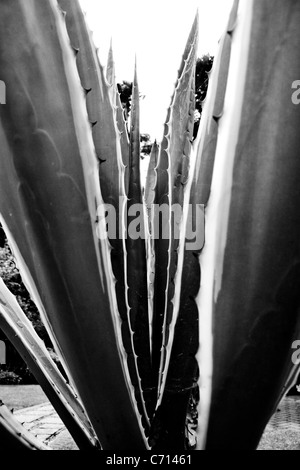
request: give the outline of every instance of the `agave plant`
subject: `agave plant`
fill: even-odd
[[[295,373],[290,347],[300,333],[299,308],[299,230],[299,109],[291,102],[291,86],[300,74],[300,60],[298,56],[300,5],[295,0],[235,0],[214,64],[197,139],[193,141],[195,71],[199,21],[196,17],[185,48],[160,145],[154,144],[144,191],[140,179],[139,93],[136,67],[134,75],[130,130],[126,124],[116,85],[112,50],[105,70],[100,62],[78,0],[0,0],[0,77],[6,85],[6,105],[0,107],[0,221],[5,230],[23,280],[40,313],[69,381],[65,381],[11,293],[0,282],[0,325],[25,360],[81,449],[191,450],[187,429],[192,403],[197,406],[196,449],[254,449],[275,407]],[[0,440],[13,448],[43,449],[20,427],[6,409],[0,409]],[[113,219],[115,231],[107,229]]]

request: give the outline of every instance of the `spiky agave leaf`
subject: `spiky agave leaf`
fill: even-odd
[[[132,118],[131,150],[130,147],[119,94],[116,89],[115,78],[115,71],[112,44],[110,48],[106,76],[104,76],[102,67],[98,62],[83,15],[77,2],[69,0],[60,0],[61,7],[66,11],[66,21],[72,45],[78,48],[77,59],[77,65],[84,88],[90,89],[88,96],[92,100],[87,102],[88,113],[94,112],[93,117],[96,116],[96,123],[93,127],[93,134],[95,146],[97,153],[105,156],[105,161],[100,164],[100,179],[101,189],[104,200],[107,204],[112,203],[117,212],[115,220],[117,232],[121,225],[123,232],[126,228],[125,208],[121,205],[126,204],[128,192],[130,193],[128,206],[138,202],[137,198],[132,195],[132,187],[139,178],[139,147],[135,147],[136,132],[139,137],[138,122],[138,113],[136,120],[136,130]],[[147,311],[142,310],[143,298],[136,285],[141,284],[145,295],[147,290],[146,278],[141,277],[138,273],[147,273],[143,268],[146,258],[144,253],[136,247],[144,241],[137,240],[125,246],[122,238],[125,233],[118,233],[115,238],[108,238],[112,247],[111,255],[113,271],[116,278],[115,286],[119,310],[122,320],[122,333],[132,382],[136,390],[136,397],[144,418],[144,426],[147,427],[148,420],[143,398],[140,374],[137,363],[141,362],[143,355],[146,361],[147,354],[135,351],[135,344],[138,337],[141,344],[146,344],[141,331],[136,332],[137,317],[140,330],[144,320],[147,326]],[[133,117],[138,104],[138,91],[134,98],[135,104],[132,111]],[[132,272],[138,275],[138,279],[130,277]],[[130,151],[131,161],[127,158]],[[123,163],[128,163],[126,168]]]
[[[203,111],[197,139],[194,145],[197,150],[195,173],[195,181],[192,193],[196,203],[206,205],[209,199],[217,140],[219,124],[219,121],[223,114],[224,110],[224,102],[228,76],[230,59],[231,53],[232,37],[237,18],[237,11],[239,0],[235,0],[232,9],[226,29],[221,37],[218,52],[209,75],[209,85],[206,98],[203,104]]]
[[[115,116],[121,148],[122,160],[124,166],[122,169],[124,186],[125,194],[128,195],[129,183],[129,156],[130,152],[129,135],[128,130],[127,123],[125,119],[124,111],[119,92],[118,91],[115,78],[115,65],[112,45],[111,41],[109,52],[109,55],[107,65],[107,80],[110,86],[110,90],[112,103],[115,110]]]
[[[168,231],[168,236],[162,232],[154,234],[155,240],[155,279],[153,333],[153,362],[158,374],[158,398],[157,409],[161,406],[167,375],[174,336],[174,332],[179,310],[178,295],[181,289],[182,271],[186,220],[184,206],[189,199],[190,185],[186,185],[190,171],[190,159],[192,140],[192,133],[194,118],[195,92],[195,73],[196,55],[198,43],[198,15],[197,15],[191,30],[184,53],[176,84],[175,90],[167,116],[164,138],[160,150],[157,168],[157,181],[155,203],[164,209],[163,216],[163,229]],[[156,418],[157,422],[164,421],[162,408],[157,413]],[[172,425],[165,423],[163,424],[171,429]]]
[[[156,169],[158,161],[159,149],[156,139],[152,146],[146,180],[144,192],[145,229],[147,262],[148,286],[148,312],[149,330],[150,352],[152,358],[152,341],[153,317],[154,282],[155,262],[154,240],[152,232],[153,228],[153,211],[151,210],[155,201],[155,196],[156,180],[157,176]]]
[[[189,172],[189,179],[186,185],[184,197],[184,204],[182,236],[178,251],[177,273],[174,281],[175,287],[175,294],[172,302],[174,309],[174,318],[167,351],[164,382],[162,383],[163,391],[161,400],[159,401],[153,428],[154,433],[158,432],[156,426],[160,428],[159,435],[154,445],[155,450],[162,450],[166,448],[173,451],[186,450],[188,446],[186,432],[186,423],[188,408],[192,390],[197,387],[198,367],[195,357],[198,349],[198,311],[195,299],[199,290],[200,278],[200,271],[198,259],[198,254],[203,246],[204,219],[202,206],[196,208],[188,202],[192,200],[191,193],[195,163],[195,156],[192,152],[191,166]],[[198,220],[194,230],[194,239],[191,239],[192,217]],[[172,413],[175,408],[177,413]]]
[[[112,41],[111,39],[110,45],[107,62],[106,69],[106,79],[111,89],[111,98],[113,106],[116,106],[116,93],[117,89],[116,85],[115,68],[114,56],[113,55]]]
[[[189,387],[195,387],[195,381],[199,375],[199,364],[201,372],[201,379],[206,376],[207,358],[198,353],[197,368],[193,362],[195,349],[202,349],[202,338],[206,342],[206,333],[200,334],[196,319],[200,313],[197,307],[197,296],[201,282],[201,271],[199,263],[199,256],[205,242],[205,225],[204,221],[205,209],[209,199],[220,121],[224,111],[224,103],[229,70],[232,42],[232,34],[236,25],[239,0],[235,0],[232,7],[226,28],[220,40],[219,48],[209,75],[209,83],[206,98],[203,104],[203,111],[196,141],[194,142],[193,147],[196,153],[193,183],[190,196],[190,204],[193,209],[191,216],[192,228],[191,232],[195,230],[197,244],[196,249],[186,250],[184,262],[183,275],[185,283],[181,296],[181,312],[185,312],[181,318],[183,328],[189,327],[191,332],[190,337],[190,348],[187,360],[181,365],[189,370],[194,367],[194,372],[190,378]],[[208,407],[204,399],[198,407],[198,419],[201,424],[199,435],[200,440],[206,428]],[[189,311],[189,318],[194,318],[194,324],[185,322]],[[181,337],[179,329],[177,337],[180,349]],[[199,390],[195,390],[196,398]]]
[[[1,278],[0,281],[0,327],[25,361],[47,396],[69,430],[72,436],[80,449],[90,450],[98,446],[94,433],[81,403],[56,366],[44,344],[35,331],[32,325],[19,305],[16,299],[5,285]]]
[[[0,447],[1,451],[15,451],[38,450],[51,450],[50,448],[43,444],[27,430],[21,424],[0,400]]]
[[[126,206],[127,224],[127,230],[125,243],[126,259],[126,294],[128,314],[128,325],[131,333],[132,355],[132,365],[136,372],[137,387],[146,420],[150,426],[150,417],[154,407],[153,398],[153,389],[151,369],[150,351],[148,309],[147,264],[145,234],[145,225],[140,175],[140,139],[139,120],[140,116],[139,103],[139,90],[137,76],[137,68],[135,64],[135,69],[133,86],[131,116],[130,141],[129,179],[128,198]]]
[[[238,1],[235,1],[225,33],[222,37],[218,55],[214,62],[213,69],[210,73],[208,94],[205,102],[197,141],[193,143],[194,162],[190,172],[190,179],[193,179],[192,186],[187,192],[189,198],[188,218],[186,222],[186,242],[183,262],[181,287],[177,299],[179,303],[177,323],[176,323],[168,373],[166,387],[181,393],[181,406],[176,405],[179,426],[182,430],[180,440],[176,442],[175,436],[169,437],[175,450],[178,445],[185,446],[184,422],[191,391],[196,389],[199,374],[198,365],[195,357],[198,350],[199,341],[198,326],[198,311],[196,299],[201,281],[201,275],[199,263],[199,255],[204,245],[204,206],[208,198],[213,168],[215,149],[217,140],[218,120],[222,114],[228,73],[231,45],[231,33],[236,21],[236,12]],[[171,409],[175,407],[171,398],[165,407],[164,412],[167,420]],[[199,391],[195,390],[196,396]]]
[[[129,155],[130,151],[129,138],[128,132],[127,123],[124,116],[124,112],[120,97],[119,91],[116,91],[116,116],[118,131],[119,131],[121,150],[122,156],[122,160],[125,167],[124,170],[124,184],[125,194],[128,195],[129,183]]]
[[[196,357],[199,346],[199,335],[198,330],[199,316],[196,299],[201,283],[201,275],[199,261],[199,255],[204,244],[204,207],[195,201],[195,193],[192,186],[190,194],[190,205],[185,209],[187,213],[185,246],[181,261],[182,268],[181,285],[176,298],[176,305],[178,316],[174,331],[174,336],[166,380],[166,390],[173,390],[167,397],[163,398],[161,412],[165,413],[165,421],[176,406],[177,428],[182,430],[180,436],[174,427],[169,431],[168,440],[174,450],[179,448],[187,449],[189,446],[186,429],[186,422],[188,407],[193,399],[198,399],[198,389],[197,385],[199,374],[199,369]],[[193,168],[190,175],[192,180]]]
[[[125,197],[124,186],[124,176],[125,168],[122,158],[121,135],[116,123],[116,109],[112,101],[111,91],[113,86],[107,82],[103,67],[99,62],[94,45],[78,0],[59,0],[59,4],[66,16],[66,25],[71,44],[76,53],[76,62],[82,86],[87,91],[86,102],[88,114],[92,127],[93,140],[96,152],[100,162],[99,172],[102,197],[105,203],[113,206],[116,212],[116,225],[119,229],[119,200]],[[120,294],[124,291],[124,280],[123,276],[124,268],[122,264],[123,255],[121,243],[118,236],[110,240],[112,247],[112,258],[114,274],[117,280],[116,287],[119,299],[125,296]],[[125,165],[128,160],[128,155],[124,155]],[[125,310],[124,301],[121,310]]]
[[[240,1],[237,25],[233,33],[231,60],[223,114],[220,124],[211,191],[206,213],[206,242],[201,258],[202,284],[198,300],[200,315],[200,334],[202,338],[199,354],[207,364],[201,383],[200,418],[203,405],[209,409],[208,433],[199,439],[199,448],[206,444],[206,449],[254,449],[273,411],[293,364],[291,360],[293,340],[299,335],[300,324],[299,313],[299,253],[300,220],[298,208],[300,201],[299,183],[300,165],[298,152],[300,141],[298,129],[300,122],[299,109],[291,102],[292,84],[300,72],[300,60],[297,48],[299,37],[300,6],[298,2],[262,1]],[[261,54],[262,42],[268,54]],[[200,421],[200,428],[205,429],[205,423]]]
[[[128,373],[126,357],[121,338],[121,324],[114,287],[108,240],[99,240],[97,234],[97,208],[103,204],[99,186],[98,167],[83,91],[80,84],[73,51],[70,47],[63,16],[54,0],[43,1],[31,0],[24,2],[14,0],[9,3],[1,1],[1,75],[8,84],[8,104],[0,109],[1,168],[0,173],[0,211],[19,251],[14,250],[25,283],[40,308],[45,307],[52,329],[95,430],[104,448],[145,448],[146,444]]]
[[[182,61],[182,65],[179,71],[179,75],[170,109],[169,118],[166,124],[168,131],[165,137],[167,146],[165,150],[161,147],[159,161],[158,172],[165,170],[161,169],[162,160],[166,161],[168,169],[167,177],[168,197],[168,219],[170,239],[168,241],[167,253],[168,263],[164,303],[159,307],[164,311],[163,324],[163,335],[161,347],[159,389],[163,384],[165,361],[169,349],[171,345],[168,340],[169,336],[169,326],[173,330],[177,315],[173,315],[173,302],[176,271],[178,258],[179,236],[183,218],[174,222],[172,211],[175,204],[182,209],[184,205],[184,196],[189,173],[192,136],[191,130],[194,118],[194,100],[195,64],[198,42],[198,14],[193,25]],[[158,183],[156,202],[164,201],[165,194]],[[155,281],[155,287],[158,287],[159,277]],[[159,256],[159,242],[156,256]],[[176,223],[180,225],[174,229]],[[176,235],[174,230],[179,231]]]
[[[119,133],[116,124],[115,111],[110,94],[111,85],[107,82],[104,70],[98,59],[96,49],[94,45],[78,0],[58,0],[60,6],[65,13],[65,19],[68,33],[71,45],[76,52],[76,62],[81,83],[87,94],[86,98],[86,102],[89,119],[92,126],[93,140],[98,158],[101,163],[99,171],[102,195],[105,203],[110,203],[117,207],[119,203],[119,197],[123,195],[122,186],[123,188],[123,165],[121,153]]]
[[[144,193],[144,198],[148,211],[151,209],[152,204],[154,204],[155,200],[156,175],[156,169],[158,161],[159,147],[155,139],[155,141],[152,146],[149,160],[149,164],[147,174]],[[151,233],[151,228],[150,231]]]
[[[101,190],[102,196],[109,212],[112,216],[110,223],[115,223],[115,234],[108,233],[111,247],[111,258],[119,311],[123,322],[122,328],[125,343],[127,347],[130,334],[126,326],[127,322],[127,309],[125,291],[125,254],[122,240],[125,228],[125,202],[127,197],[129,180],[129,140],[119,94],[115,88],[114,77],[114,64],[112,44],[109,53],[109,59],[106,76],[103,68],[99,61],[91,36],[78,0],[59,0],[59,4],[66,15],[66,24],[71,44],[76,53],[76,62],[82,85],[88,91],[86,102],[89,119],[92,124],[93,139],[96,151],[101,163],[99,170]],[[131,348],[126,352],[131,355]]]
[[[97,70],[92,82],[88,82],[89,94],[92,98],[92,106],[98,110],[98,121],[93,127],[93,133],[96,151],[104,152],[108,159],[100,165],[100,181],[102,193],[106,203],[112,203],[116,210],[116,226],[118,231],[120,224],[125,231],[126,225],[125,207],[121,207],[129,196],[128,211],[131,205],[139,203],[141,196],[136,195],[141,192],[139,180],[139,121],[138,104],[139,96],[136,79],[133,101],[131,125],[131,143],[129,151],[128,137],[119,95],[114,85],[114,64],[112,46],[109,53],[108,73],[105,81],[102,68],[93,55],[94,51],[85,25],[83,16],[77,3],[69,0],[60,0],[61,5],[66,11],[66,19],[71,42],[78,48],[77,65],[84,86],[86,89],[91,68]],[[118,305],[122,320],[122,332],[131,376],[136,392],[138,402],[147,422],[147,415],[142,395],[141,380],[138,369],[137,362],[144,360],[147,364],[147,352],[135,351],[148,342],[140,330],[143,326],[148,324],[147,311],[141,307],[147,298],[146,265],[145,251],[141,250],[144,240],[135,240],[131,243],[130,237],[126,246],[122,239],[124,232],[109,240],[113,248],[111,252],[113,271],[116,278],[116,287]],[[125,164],[128,159],[127,169],[123,164],[121,153]],[[112,183],[114,183],[108,192],[106,188]],[[93,68],[86,60],[90,58]],[[130,162],[126,152],[130,152]],[[138,340],[140,347],[134,345]],[[144,273],[144,277],[140,276],[140,272]],[[102,141],[106,147],[101,146]],[[79,42],[80,32],[82,37]],[[89,101],[87,107],[89,112]],[[141,287],[137,288],[138,283]]]
[[[123,177],[126,196],[128,194],[129,176],[129,140],[127,124],[125,119],[124,112],[119,92],[118,92],[116,80],[115,64],[112,43],[111,39],[106,69],[106,79],[109,86],[109,90],[112,104],[115,112],[115,116],[118,132],[119,130],[118,136],[120,140],[122,159],[125,168],[122,168],[124,175]]]
[[[130,154],[129,140],[127,124],[125,119],[123,107],[121,102],[120,95],[117,88],[115,72],[115,64],[112,43],[111,39],[106,69],[106,79],[109,86],[109,89],[112,105],[115,111],[115,118],[117,123],[117,127],[119,132],[119,136],[121,148],[122,160],[125,167],[124,169],[123,167],[124,177],[123,176],[124,181],[125,193],[128,194],[129,176],[129,152]]]
[[[135,388],[135,395],[143,418],[143,422],[146,429],[150,427],[151,376],[148,321],[147,288],[147,261],[144,236],[145,230],[144,214],[139,213],[141,238],[133,239],[127,230],[134,221],[137,214],[130,214],[135,205],[142,207],[142,197],[140,175],[140,139],[139,122],[140,118],[139,105],[139,91],[136,64],[133,85],[130,134],[129,140],[123,109],[115,81],[115,70],[112,46],[111,43],[107,66],[107,80],[111,87],[111,97],[113,105],[116,109],[116,117],[118,128],[120,132],[120,141],[122,152],[125,156],[125,162],[128,154],[128,161],[124,171],[124,188],[126,195],[124,210],[124,226],[126,243],[123,239],[124,267],[125,284],[124,288],[126,303],[127,316],[122,325],[126,351],[132,381]]]

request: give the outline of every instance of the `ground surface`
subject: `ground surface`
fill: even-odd
[[[69,433],[66,429],[42,390],[39,385],[12,386],[10,385],[4,386],[0,384],[0,398],[6,405],[10,409],[14,409],[14,414],[21,423],[41,440],[55,450],[77,450],[77,447]],[[270,420],[266,428],[257,450],[300,450],[300,395],[285,398],[280,404],[277,411]]]
[[[39,440],[50,448],[56,450],[77,450],[77,447],[68,431],[66,429],[63,422],[57,414],[49,401],[47,402],[27,408],[25,408],[14,411],[14,415],[21,424]]]
[[[0,398],[10,410],[12,410],[17,419],[31,432],[40,440],[55,450],[77,450],[77,446],[69,433],[51,405],[43,391],[39,385],[0,385]]]
[[[47,397],[39,385],[0,385],[0,398],[9,409],[19,410],[20,409],[40,404],[48,401]]]
[[[300,450],[300,395],[296,396],[290,396],[283,399],[278,408],[270,420],[261,439],[258,450]]]

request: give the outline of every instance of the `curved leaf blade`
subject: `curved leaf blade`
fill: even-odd
[[[202,373],[202,408],[210,408],[206,449],[255,449],[293,366],[291,359],[291,345],[299,334],[299,240],[300,222],[298,209],[299,201],[299,111],[293,104],[291,98],[291,85],[300,71],[300,60],[295,48],[299,38],[300,5],[296,2],[254,1],[241,2],[237,25],[233,35],[232,55],[225,101],[226,112],[221,119],[211,193],[207,208],[206,225],[206,242],[201,259],[203,281],[198,303],[200,314],[200,369],[204,358],[208,366]],[[262,58],[259,53],[262,40],[268,53]],[[209,403],[210,380],[212,389],[210,407]]]
[[[97,160],[85,106],[84,96],[63,19],[54,0],[42,2],[31,0],[25,3],[15,0],[8,5],[5,1],[1,2],[1,68],[4,80],[10,84],[8,92],[8,105],[0,109],[1,168],[0,172],[1,186],[0,211],[21,253],[17,261],[24,277],[29,271],[32,279],[27,279],[32,291],[36,288],[45,307],[53,331],[94,428],[104,448],[145,448],[146,444],[129,377],[126,357],[121,338],[121,325],[107,240],[99,240],[97,234],[97,209],[103,202],[100,191]]]
[[[130,330],[134,368],[136,372],[137,387],[148,429],[150,425],[150,418],[154,410],[150,350],[148,304],[147,267],[145,232],[145,225],[142,194],[140,175],[140,138],[139,121],[140,117],[139,100],[139,91],[136,65],[135,67],[132,100],[130,138],[130,149],[128,198],[126,206],[127,218],[127,236],[125,241],[126,259],[126,290],[128,314],[128,325]]]
[[[182,447],[183,437],[181,433],[183,426],[178,426],[175,415],[172,420],[167,418],[170,414],[170,407],[178,407],[178,415],[182,420],[182,411],[186,397],[182,398],[178,392],[177,384],[173,389],[175,381],[171,376],[175,369],[168,375],[170,361],[174,339],[175,329],[179,313],[179,301],[182,284],[182,272],[184,257],[185,234],[187,218],[187,212],[190,196],[191,184],[194,168],[190,161],[192,147],[195,100],[195,74],[196,56],[198,41],[198,14],[191,29],[183,57],[175,90],[165,125],[165,134],[160,149],[157,170],[157,182],[155,190],[155,199],[156,207],[163,212],[162,219],[162,225],[157,233],[153,233],[155,250],[155,264],[153,330],[153,362],[154,370],[158,377],[158,395],[156,413],[153,425],[153,435],[157,434],[157,428],[161,429],[156,437],[155,448],[160,449],[163,445]],[[166,227],[168,231],[168,237],[163,232]],[[159,217],[155,213],[156,223]],[[173,431],[178,434],[175,439]],[[171,386],[166,389],[166,383]]]
[[[19,305],[16,299],[7,288],[1,278],[0,281],[0,327],[25,361],[59,415],[71,433],[72,436],[80,449],[91,450],[99,446],[90,423],[82,406],[77,397],[60,372],[51,357],[44,344],[35,331],[32,325]]]
[[[52,450],[43,444],[21,425],[13,415],[0,400],[0,434],[1,444],[2,450],[18,451],[35,450]]]

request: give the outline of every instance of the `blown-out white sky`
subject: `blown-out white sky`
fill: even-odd
[[[80,0],[84,10],[87,14],[87,20],[94,34],[94,42],[99,48],[99,55],[102,65],[106,63],[110,42],[112,38],[116,69],[116,76],[118,83],[124,80],[133,81],[135,54],[137,58],[137,63],[140,93],[146,97],[141,101],[141,132],[150,134],[152,139],[162,140],[163,125],[172,94],[185,44],[197,10],[199,11],[200,27],[198,56],[208,53],[214,55],[217,49],[218,41],[225,27],[233,0],[84,0]]]

